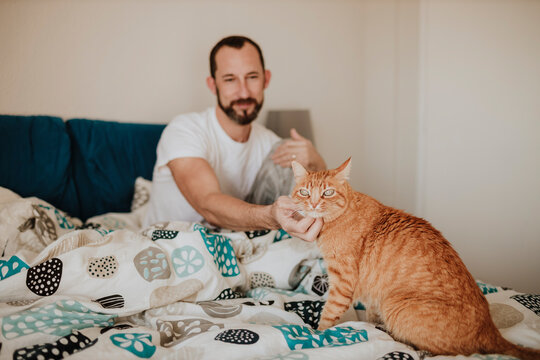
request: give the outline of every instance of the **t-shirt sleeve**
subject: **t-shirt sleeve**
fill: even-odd
[[[158,144],[157,151],[157,157],[156,164],[158,168],[165,166],[173,159],[187,157],[197,157],[206,159],[207,155],[207,145],[203,130],[200,125],[200,121],[181,116],[174,119],[164,130]]]

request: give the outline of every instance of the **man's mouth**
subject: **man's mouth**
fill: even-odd
[[[254,105],[256,105],[256,101],[252,99],[243,99],[239,100],[236,100],[232,102],[232,106],[234,106],[240,109],[244,110],[249,108]]]

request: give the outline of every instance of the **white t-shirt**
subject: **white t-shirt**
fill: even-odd
[[[219,182],[221,192],[243,200],[251,189],[257,173],[272,147],[280,138],[274,133],[260,124],[253,122],[248,141],[244,143],[236,142],[227,135],[217,120],[215,106],[200,113],[193,113],[177,116],[170,122],[164,130],[157,146],[157,158],[153,173],[153,183],[149,207],[144,222],[144,227],[157,222],[181,220],[186,221],[202,221],[203,217],[194,210],[184,197],[178,188],[167,164],[173,159],[185,157],[205,158],[213,169]]]

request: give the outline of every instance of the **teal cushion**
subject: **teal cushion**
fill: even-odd
[[[0,186],[8,188],[23,197],[36,196],[71,214],[77,214],[79,210],[78,199],[73,182],[71,181],[70,150],[70,140],[65,130],[65,123],[59,117],[41,116],[22,116],[0,115]]]
[[[66,122],[66,127],[72,142],[72,154],[73,176],[80,205],[79,217],[84,220],[90,217],[108,212],[129,212],[133,195],[135,179],[140,176],[151,180],[154,163],[156,159],[156,147],[165,125],[124,123],[108,121],[81,119],[71,119]]]

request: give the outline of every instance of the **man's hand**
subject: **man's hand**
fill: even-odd
[[[273,216],[279,224],[281,228],[291,235],[310,242],[315,241],[323,225],[323,220],[320,218],[316,219],[309,217],[299,217],[297,212],[298,206],[291,198],[284,196],[280,196],[272,206],[271,211]]]
[[[293,128],[290,130],[291,138],[278,147],[272,156],[274,163],[284,167],[291,167],[291,161],[296,160],[307,169],[313,171],[326,169],[326,164],[313,145],[311,141],[303,137]]]

